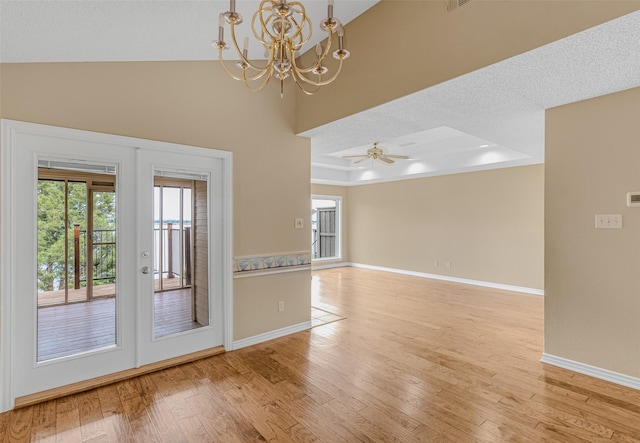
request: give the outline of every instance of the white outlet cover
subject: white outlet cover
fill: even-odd
[[[595,228],[600,229],[622,229],[622,214],[613,214],[611,215],[595,215]]]

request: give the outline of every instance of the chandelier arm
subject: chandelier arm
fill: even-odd
[[[266,41],[264,37],[265,31],[271,40],[277,39],[275,38],[277,37],[269,32],[267,26],[267,22],[264,21],[263,13],[267,11],[271,11],[271,15],[273,15],[272,8],[270,6],[263,9],[263,4],[270,0],[263,0],[260,4],[259,9],[253,14],[252,18],[252,22],[251,26],[254,37],[264,44],[266,44]],[[257,17],[259,17],[261,26],[261,35],[258,35],[255,28],[255,21]]]
[[[320,66],[325,59],[328,55],[331,47],[331,31],[329,31],[329,37],[327,41],[327,44],[320,58],[311,66],[306,68],[302,68],[297,65],[294,57],[292,57],[292,63],[293,67],[297,72],[302,73],[307,73],[311,72]]]
[[[293,68],[291,71],[294,78],[297,78],[308,84],[315,86],[324,86],[329,84],[335,80],[339,74],[341,70],[342,66],[342,60],[339,60],[338,68],[334,74],[330,79],[322,81],[315,81],[306,77],[300,72]]]
[[[311,22],[307,17],[305,8],[303,4],[299,2],[295,1],[289,1],[288,4],[292,11],[300,15],[302,19],[301,24],[297,21],[292,13],[289,19],[295,26],[297,29],[296,33],[290,37],[291,42],[292,41],[299,36],[303,41],[301,42],[299,48],[307,42],[308,42],[312,35],[312,26]],[[305,40],[302,34],[304,27],[308,24],[309,34]]]
[[[251,92],[259,92],[265,88],[270,81],[272,77],[272,75],[267,76],[266,78],[261,85],[255,88],[253,88],[249,85],[249,81],[251,81],[251,79],[244,78],[244,72],[246,71],[243,71],[243,78],[240,79],[242,82],[245,88],[249,90]]]
[[[294,46],[299,49],[311,39],[313,31],[311,21],[306,18],[306,15],[302,14],[302,22],[300,23],[292,16],[288,19],[293,23],[297,29],[296,33],[288,38],[292,43],[297,37],[300,41]],[[308,26],[308,34],[305,39],[303,32],[305,26]]]
[[[222,55],[222,53],[223,49],[221,47],[219,50],[219,60],[222,67],[227,74],[235,80],[242,81],[242,77],[239,77],[230,71],[224,62]]]
[[[240,81],[244,81],[244,79],[251,81],[255,81],[260,79],[270,71],[269,67],[264,68],[264,69],[259,71],[257,75],[250,77],[246,77],[243,73],[242,77],[238,76],[231,71],[228,67],[224,61],[222,54],[223,49],[219,49],[219,60],[225,72],[234,79]]]
[[[297,87],[306,95],[310,96],[315,94],[320,90],[320,86],[316,86],[314,90],[309,90],[305,89],[303,85],[299,82],[297,78],[294,75],[294,81]]]
[[[235,48],[237,53],[240,57],[242,62],[246,63],[251,68],[259,73],[255,79],[262,77],[265,72],[269,70],[271,61],[272,61],[271,56],[269,61],[266,66],[261,67],[254,64],[246,57],[244,55],[243,51],[241,51],[237,42],[235,31],[235,27],[233,23],[230,28],[231,34],[231,40]]]

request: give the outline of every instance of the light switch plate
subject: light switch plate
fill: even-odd
[[[295,228],[300,229],[304,227],[303,222],[303,218],[295,218]]]

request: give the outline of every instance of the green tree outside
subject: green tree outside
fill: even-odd
[[[68,191],[66,196],[68,209],[68,225],[65,227],[65,181],[47,180],[38,180],[37,198],[38,252],[38,292],[50,291],[73,287],[74,277],[74,239],[73,234],[74,224],[80,225],[80,231],[87,231],[87,187],[85,182],[68,182]],[[115,241],[115,192],[94,192],[94,230],[105,230]],[[107,254],[98,249],[94,255],[94,267],[99,265],[111,275],[115,275],[115,254]],[[80,279],[83,280],[82,287],[86,287],[86,239],[83,234],[80,246],[81,254]],[[65,261],[65,228],[67,232],[67,238],[69,243],[68,254]],[[65,280],[65,266],[68,270],[68,281]]]

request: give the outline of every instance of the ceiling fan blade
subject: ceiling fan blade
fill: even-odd
[[[354,164],[357,164],[362,162],[368,159],[368,156],[363,156],[365,157],[361,159],[354,162]]]
[[[405,155],[387,155],[385,156],[389,158],[400,159],[410,159],[410,157]]]
[[[395,161],[389,158],[385,155],[381,156],[379,156],[378,159],[388,164],[392,164],[396,162]]]
[[[340,157],[344,159],[349,158],[359,158],[363,157],[366,158],[369,156],[366,154],[363,154],[359,155],[347,155]]]

